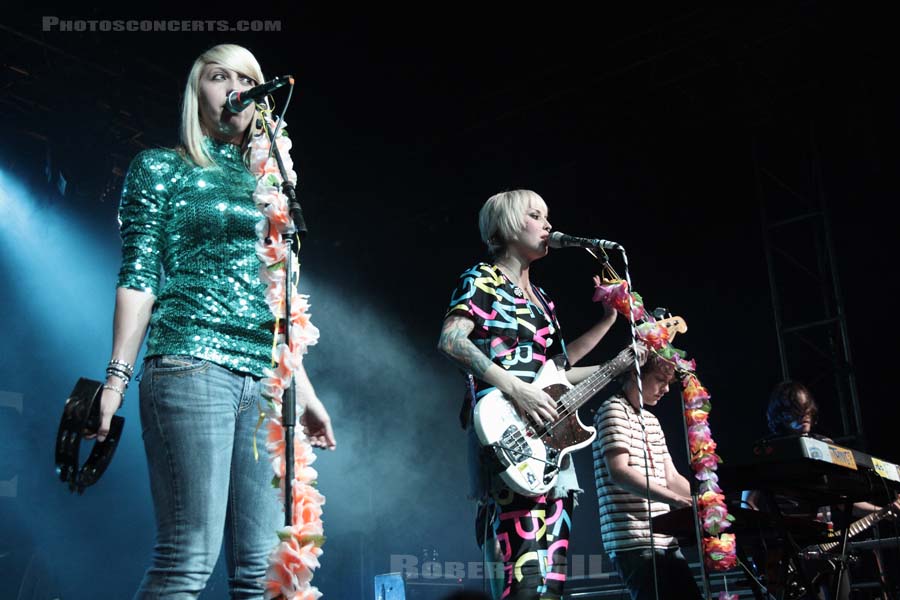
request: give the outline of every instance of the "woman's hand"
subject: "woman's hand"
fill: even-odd
[[[104,442],[109,432],[112,417],[120,407],[123,401],[123,396],[114,390],[107,389],[103,389],[100,399],[100,424],[96,433],[97,442]],[[123,383],[119,382],[118,384],[111,384],[121,388]],[[89,439],[94,438],[94,434],[84,436]]]
[[[324,406],[317,396],[312,396],[308,401],[305,411],[300,419],[308,439],[312,446],[331,450],[335,449],[336,444],[330,418]]]
[[[111,420],[115,413],[121,406],[124,400],[123,396],[114,390],[104,388],[101,390],[100,401],[100,422],[96,432],[84,432],[84,439],[92,439],[96,438],[98,442],[104,442],[111,426]],[[124,390],[123,384],[118,378],[109,377],[106,382],[108,384]]]
[[[530,419],[536,426],[555,421],[558,417],[555,401],[545,392],[535,384],[519,382],[508,395],[520,414]]]
[[[648,359],[651,352],[648,347],[643,344],[639,342],[636,346],[636,352],[641,368],[645,365]]]
[[[600,323],[605,325],[608,327],[612,325],[616,321],[618,317],[618,311],[612,307],[608,304],[604,302],[603,304],[604,313]]]

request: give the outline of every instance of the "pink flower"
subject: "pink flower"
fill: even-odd
[[[703,455],[714,453],[716,448],[716,443],[712,438],[708,426],[703,425],[701,426],[692,426],[688,432],[688,440],[692,456],[699,457]]]
[[[285,278],[285,271],[283,267],[283,263],[278,263],[275,265],[268,267],[266,265],[261,263],[259,269],[259,276],[261,281],[265,284],[267,288],[277,285],[283,286],[283,282]]]
[[[717,537],[707,537],[703,538],[703,543],[705,559],[707,566],[712,570],[720,571],[729,569],[737,564],[737,560],[735,552],[735,536],[732,534],[722,534]]]
[[[300,585],[299,581],[283,562],[281,554],[273,554],[270,558],[269,566],[263,579],[264,595],[265,600],[273,600],[282,598],[294,593],[294,592]]]
[[[696,376],[689,374],[682,381],[684,389],[682,393],[686,408],[695,409],[701,408],[710,398],[708,391],[702,386]]]
[[[316,459],[310,444],[306,440],[302,432],[295,431],[294,444],[294,483],[309,484],[317,480],[317,471],[310,466]],[[270,423],[266,426],[268,435],[266,447],[269,452],[274,474],[280,479],[284,479],[286,475],[285,450],[286,444],[283,435],[283,427],[279,424]]]
[[[258,177],[264,174],[263,168],[268,156],[268,151],[261,147],[256,147],[251,150],[250,157],[250,169],[253,174]]]
[[[718,456],[714,454],[706,454],[704,455],[695,457],[692,461],[692,466],[698,473],[704,470],[712,470],[716,469],[719,462]]]
[[[302,354],[298,354],[296,344],[300,343],[296,339],[296,328],[292,327],[291,330],[292,343],[293,349],[289,348],[286,344],[282,343],[278,344],[275,351],[274,358],[278,364],[278,371],[281,376],[288,381],[290,380],[290,374],[300,369],[302,362]]]
[[[691,444],[691,449],[693,452],[693,456],[694,460],[699,460],[707,455],[714,454],[717,447],[716,442],[711,439],[707,441],[698,440],[696,444]]]
[[[712,480],[714,477],[717,482],[717,476],[714,470],[708,467],[700,465],[692,465],[694,469],[695,473],[695,479],[702,482]]]
[[[270,206],[274,204],[279,204],[282,202],[281,195],[281,191],[279,186],[264,178],[258,182],[252,196],[257,209],[263,212]]]
[[[273,201],[265,207],[262,211],[269,221],[279,232],[283,232],[291,222],[291,218],[288,211],[287,200],[283,193],[279,192]]]
[[[297,344],[293,349],[294,353],[299,357],[306,353],[308,346],[314,345],[318,342],[319,336],[319,329],[310,322],[302,326],[292,326],[291,330],[292,340],[292,345]]]
[[[263,163],[260,166],[261,173],[265,175],[270,174],[280,176],[280,171],[279,171],[276,159],[273,157],[269,158]]]
[[[309,295],[305,294],[295,293],[292,297],[292,310],[296,309],[297,311],[304,312],[308,311],[310,307],[309,299]]]
[[[276,140],[276,144],[279,151],[283,156],[288,154],[292,147],[292,141],[290,137],[280,135]],[[282,128],[286,127],[286,122],[282,123]]]
[[[271,400],[276,400],[280,402],[284,391],[284,388],[281,382],[277,377],[273,377],[274,373],[268,369],[264,369],[265,378],[261,380],[261,392],[264,398]]]
[[[322,507],[325,502],[325,497],[312,486],[303,482],[295,480],[293,487],[293,523],[295,528],[299,528],[304,524],[312,524],[321,528],[321,519],[323,512]],[[317,535],[321,535],[320,531]]]
[[[608,283],[603,283],[599,276],[594,276],[595,291],[593,297],[593,302],[601,302],[610,307],[616,310],[627,318],[631,319],[631,309],[634,308],[634,317],[635,321],[642,319],[645,315],[644,307],[639,295],[628,293],[628,285],[626,281],[620,280]]]
[[[722,503],[714,503],[705,506],[699,510],[699,515],[702,522],[704,531],[714,536],[719,535],[721,531],[730,527],[731,523],[728,518],[729,514],[726,506]]]
[[[265,299],[266,303],[273,315],[280,315],[284,313],[284,308],[285,292],[283,282],[271,282],[265,292]]]
[[[654,322],[646,322],[636,327],[636,332],[639,339],[652,349],[661,349],[668,343],[669,337],[669,330],[658,323]]]
[[[261,239],[256,242],[256,252],[257,258],[263,263],[260,268],[270,272],[279,272],[284,273],[283,268],[277,269],[270,269],[269,267],[283,263],[286,257],[286,246],[283,244],[268,243]],[[263,275],[268,279],[275,276]]]
[[[291,598],[286,600],[316,600],[321,597],[322,597],[322,593],[314,586],[308,586],[306,589],[300,590]]]
[[[682,371],[688,371],[692,372],[696,370],[696,361],[693,359],[687,360],[683,358],[680,355],[676,354],[672,357],[676,367],[676,368]]]
[[[320,519],[313,519],[308,522],[303,522],[290,527],[284,527],[276,532],[281,541],[286,541],[292,537],[301,546],[312,542],[320,547],[324,544],[325,539],[323,534],[322,523]]]
[[[707,421],[701,421],[696,423],[689,425],[688,432],[689,440],[692,438],[696,439],[711,440],[711,431]]]
[[[282,192],[280,186],[272,185],[266,185],[266,179],[260,181],[253,194],[254,203],[259,211],[263,213],[270,222],[274,225],[276,230],[282,231],[290,219],[288,211],[287,200],[286,196]]]
[[[296,594],[304,589],[312,578],[312,571],[319,567],[318,557],[322,554],[322,550],[313,543],[301,545],[293,538],[288,539],[279,543],[270,555],[269,560],[270,565],[266,575],[265,588],[274,592],[279,592],[287,598],[294,598]],[[277,593],[270,597],[277,598]]]
[[[722,493],[722,489],[718,486],[718,478],[714,471],[708,471],[709,478],[700,482],[699,487],[698,485],[700,493],[704,493],[709,492]],[[699,475],[697,478],[700,479]]]

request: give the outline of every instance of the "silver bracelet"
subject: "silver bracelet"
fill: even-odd
[[[134,373],[126,370],[119,366],[111,365],[106,368],[106,373],[116,372],[121,374],[126,377],[130,379]]]
[[[129,384],[130,379],[124,372],[115,370],[116,369],[107,369],[107,377],[111,376],[120,379],[123,383],[126,390]]]
[[[129,376],[132,376],[134,371],[134,367],[130,364],[128,362],[113,358],[109,361],[108,368],[115,368],[117,367],[122,368],[126,371]]]
[[[107,390],[111,390],[116,392],[120,395],[122,404],[124,402],[124,398],[125,394],[124,390],[114,385],[104,384],[101,389]]]

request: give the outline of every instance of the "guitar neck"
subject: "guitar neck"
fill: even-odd
[[[562,396],[561,400],[567,409],[568,414],[576,410],[603,388],[614,378],[625,371],[634,364],[634,354],[632,348],[628,347],[622,351],[612,360],[598,367],[600,368]],[[663,327],[668,333],[670,342],[677,333],[687,332],[687,326],[683,318],[677,316],[655,321],[658,327]]]
[[[886,517],[892,512],[893,506],[888,506],[863,517],[851,523],[848,529],[848,537],[851,538],[855,537]],[[817,545],[821,551],[827,551],[841,544],[837,541]],[[838,535],[842,535],[843,532],[839,532]]]
[[[891,512],[892,507],[888,506],[859,519],[853,522],[849,527],[849,536],[853,537],[861,533],[873,525],[887,516]]]
[[[616,377],[627,370],[634,362],[634,355],[630,347],[622,351],[613,359],[603,364],[593,373],[562,396],[561,400],[570,410],[576,410],[612,381]]]

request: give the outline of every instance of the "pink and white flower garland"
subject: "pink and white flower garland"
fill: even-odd
[[[277,322],[273,347],[273,368],[264,370],[265,377],[262,381],[264,403],[261,413],[267,434],[266,445],[274,471],[273,486],[280,490],[280,498],[283,506],[285,490],[285,440],[282,419],[282,399],[285,388],[290,385],[292,373],[299,368],[308,347],[318,342],[319,330],[310,322],[308,297],[297,292],[297,280],[287,282],[285,262],[288,252],[284,233],[290,222],[287,199],[281,188],[282,181],[275,157],[270,157],[270,141],[263,131],[250,141],[250,171],[258,178],[253,197],[256,207],[265,216],[257,225],[256,253],[261,262],[260,277],[266,285],[265,300]],[[317,471],[311,466],[316,457],[300,426],[295,433],[292,525],[277,531],[278,542],[269,557],[269,565],[263,581],[266,599],[315,600],[323,594],[311,584],[314,570],[318,567],[324,539],[322,508],[326,498],[316,490]],[[290,181],[295,182],[297,178],[289,154],[292,142],[282,127],[276,142]],[[286,285],[291,285],[290,348],[285,342],[283,318],[285,313]]]
[[[708,422],[708,416],[711,409],[710,395],[695,374],[697,362],[685,359],[685,353],[673,347],[669,341],[669,331],[644,310],[643,300],[636,292],[629,293],[627,282],[622,280],[604,281],[595,276],[594,302],[603,302],[628,318],[633,305],[636,320],[644,320],[636,329],[638,339],[658,355],[670,362],[681,376],[683,405],[688,431],[688,440],[694,477],[700,482],[698,488],[698,506],[701,523],[705,534],[702,541],[705,560],[709,569],[718,571],[731,569],[737,562],[735,535],[722,532],[731,526],[735,518],[728,514],[722,491],[718,484],[717,466],[722,460],[715,452],[716,448]]]

